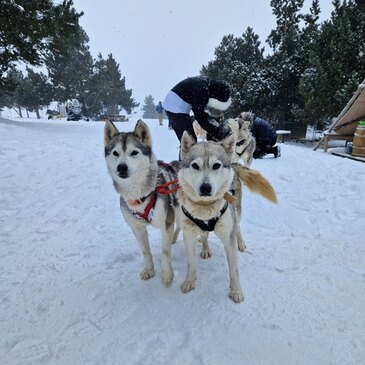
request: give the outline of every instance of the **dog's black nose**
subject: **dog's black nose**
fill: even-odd
[[[119,164],[117,168],[118,174],[121,178],[126,178],[128,175],[128,166],[126,164],[122,163],[120,164]]]
[[[201,196],[210,196],[212,189],[211,185],[207,183],[203,183],[200,187],[200,190]]]

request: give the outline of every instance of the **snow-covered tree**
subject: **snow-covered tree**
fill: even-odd
[[[80,35],[76,37],[71,37],[63,54],[51,54],[46,59],[46,65],[49,77],[53,85],[54,100],[65,102],[68,99],[77,98],[84,106],[88,106],[89,90],[91,86],[91,81],[93,74],[93,59],[89,51],[89,47],[88,45],[89,39],[86,33],[83,29],[80,29]]]
[[[301,10],[304,0],[271,0],[271,5],[273,13],[276,17],[276,27],[269,35],[268,42],[274,52],[266,59],[270,77],[269,82],[272,90],[270,103],[271,107],[271,118],[278,121],[279,125],[286,125],[283,123],[293,123],[295,120],[294,110],[302,106],[303,102],[298,91],[299,84],[302,73],[306,68],[304,52],[302,45],[300,22],[302,18]]]
[[[51,0],[1,0],[0,11],[1,15],[0,38],[0,95],[16,87],[11,82],[11,77],[9,77],[9,72],[16,63],[21,61],[31,65],[42,65],[47,54],[62,54],[70,36],[77,36],[79,29],[79,18],[83,13],[77,13],[73,6],[73,0],[65,0],[56,4]]]
[[[154,97],[153,99],[152,95],[147,95],[144,100],[144,103],[142,107],[143,113],[143,118],[154,119],[158,118],[158,114],[156,113],[155,108]]]
[[[38,73],[27,67],[27,75],[18,86],[16,90],[16,98],[18,105],[24,108],[28,111],[35,112],[38,119],[40,118],[39,109],[48,106],[51,101],[52,101],[51,86],[48,81],[47,76],[42,73]]]
[[[300,86],[301,92],[305,99],[305,107],[306,115],[311,114],[314,119],[319,122],[331,117],[336,117],[340,112],[356,89],[359,83],[365,79],[365,5],[364,1],[346,1],[334,0],[334,10],[331,15],[331,19],[323,23],[311,49],[309,60],[309,67],[303,75]]]
[[[123,109],[130,113],[134,107],[139,106],[132,97],[132,89],[126,89],[125,82],[125,77],[121,77],[121,72],[118,64],[111,54],[109,54],[107,59],[104,59],[100,53],[94,64],[94,69],[92,78],[90,83],[89,94],[95,98],[92,107],[94,113],[102,108],[106,109],[108,115],[116,115]]]
[[[201,74],[215,78],[224,80],[230,83],[233,93],[233,102],[230,111],[233,114],[237,114],[242,111],[255,110],[261,110],[265,104],[265,97],[269,92],[269,86],[265,80],[264,57],[263,55],[264,49],[260,47],[260,42],[258,37],[254,32],[252,28],[248,27],[241,37],[235,37],[232,35],[224,36],[220,44],[215,50],[215,59],[202,67]]]

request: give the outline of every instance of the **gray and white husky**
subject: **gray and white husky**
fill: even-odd
[[[152,151],[152,138],[148,127],[143,121],[139,119],[133,132],[119,132],[113,123],[109,121],[105,121],[104,136],[105,156],[108,170],[112,178],[114,186],[120,197],[120,206],[123,217],[133,231],[134,235],[141,247],[144,260],[144,268],[140,274],[142,280],[147,280],[155,275],[154,265],[149,244],[147,228],[150,224],[161,229],[162,237],[162,279],[165,286],[172,284],[174,274],[171,262],[171,247],[173,235],[175,216],[175,210],[177,203],[175,193],[167,194],[170,187],[163,187],[176,179],[176,173],[170,165],[157,161]]]
[[[229,267],[230,287],[229,296],[235,303],[243,302],[243,293],[240,285],[237,261],[237,244],[240,250],[245,250],[239,223],[241,211],[241,180],[252,191],[257,192],[275,203],[276,195],[268,181],[260,173],[237,164],[232,164],[231,160],[235,150],[236,140],[235,133],[231,134],[219,143],[213,142],[202,142],[198,143],[185,131],[181,141],[181,155],[182,159],[180,169],[178,173],[179,184],[181,188],[178,193],[179,208],[177,218],[179,226],[182,230],[187,262],[187,275],[180,289],[185,293],[195,289],[197,276],[196,276],[195,247],[199,238],[203,244],[202,257],[207,259],[211,255],[207,240],[209,232],[213,232],[223,241]],[[236,203],[231,204],[227,203],[227,193],[236,193]]]
[[[235,151],[232,157],[232,162],[239,162],[239,160],[243,160],[245,167],[250,167],[252,163],[253,158],[253,154],[255,150],[256,146],[256,142],[255,138],[251,135],[250,127],[251,123],[241,118],[231,118],[226,120],[226,122],[231,128],[232,132],[236,134],[236,144]]]

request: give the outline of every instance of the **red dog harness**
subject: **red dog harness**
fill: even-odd
[[[150,223],[153,218],[155,207],[157,199],[157,194],[168,195],[177,191],[180,187],[178,184],[178,180],[174,179],[156,187],[155,190],[146,196],[139,199],[133,200],[128,200],[128,203],[132,205],[139,205],[143,203],[149,196],[151,198],[147,204],[143,213],[136,210],[131,209],[126,205],[127,209],[131,212],[131,214],[137,218],[143,219]],[[161,161],[159,161],[159,165],[170,168],[172,169],[171,165]],[[170,185],[176,185],[176,186],[169,189]]]
[[[143,219],[148,222],[151,222],[153,217],[155,205],[156,205],[157,197],[157,193],[155,189],[150,195],[151,197],[143,213],[142,213],[138,211],[129,209],[132,215],[136,216],[135,217]],[[141,204],[143,201],[140,203],[137,204]]]

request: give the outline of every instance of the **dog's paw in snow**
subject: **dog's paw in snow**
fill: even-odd
[[[243,293],[240,291],[234,290],[230,290],[229,296],[235,303],[239,303],[243,301],[244,299]]]
[[[200,257],[203,259],[207,259],[211,257],[212,255],[212,253],[209,248],[207,249],[205,249],[203,248],[200,254]]]
[[[237,242],[238,248],[238,249],[240,252],[244,252],[246,250],[246,246],[244,242],[245,241],[239,241]]]
[[[147,280],[155,276],[155,270],[153,269],[148,269],[150,270],[144,269],[140,274],[141,279],[143,280]]]
[[[191,281],[185,280],[181,286],[181,290],[183,293],[187,293],[195,289],[196,281],[196,280]]]
[[[166,287],[170,287],[172,283],[174,276],[174,274],[172,270],[169,272],[164,272],[162,273],[162,277],[163,285]]]

